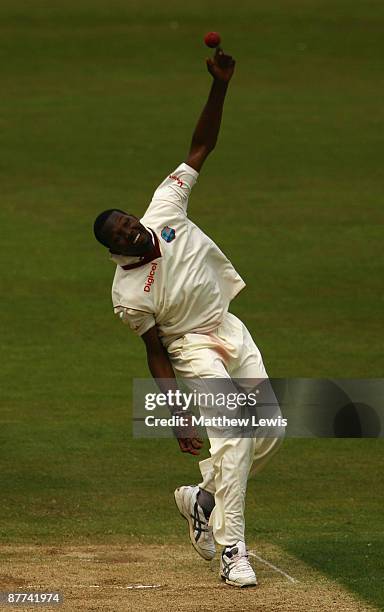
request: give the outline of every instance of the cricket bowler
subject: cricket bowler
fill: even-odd
[[[230,303],[246,285],[217,245],[186,216],[189,196],[207,157],[216,145],[228,86],[235,70],[235,60],[218,48],[214,56],[207,60],[207,69],[213,78],[208,98],[194,131],[187,159],[168,175],[156,190],[142,219],[121,210],[113,209],[102,212],[94,222],[94,232],[98,241],[108,248],[116,267],[112,291],[114,313],[144,340],[149,370],[163,391],[176,386],[176,377],[187,379],[249,379],[266,379],[267,375],[260,352],[244,324],[228,311]],[[188,522],[191,544],[203,559],[211,561],[216,551],[215,543],[222,546],[220,569],[221,578],[228,584],[237,587],[253,586],[257,584],[255,573],[249,562],[246,548],[244,513],[247,481],[251,468],[261,469],[278,447],[278,438],[268,437],[220,438],[208,433],[210,444],[210,457],[200,462],[201,482],[196,486],[182,486],[175,491],[175,500],[180,513]],[[190,427],[188,436],[178,436],[180,450],[197,456],[202,445],[197,430]]]

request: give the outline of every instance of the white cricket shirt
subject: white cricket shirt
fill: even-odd
[[[126,271],[122,267],[140,259],[113,254],[112,258],[117,264],[112,290],[112,299],[115,313],[140,336],[156,324],[161,341],[166,345],[189,332],[206,333],[217,328],[222,322],[230,302],[246,284],[216,244],[197,227],[187,216],[187,206],[190,192],[198,177],[198,172],[183,162],[158,187],[146,212],[140,221],[148,229],[155,233],[159,243],[161,256],[146,264]]]

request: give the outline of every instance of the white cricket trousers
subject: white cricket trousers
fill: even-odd
[[[245,524],[244,515],[247,481],[252,467],[252,473],[260,471],[280,446],[281,437],[266,437],[222,438],[214,436],[214,430],[207,429],[210,445],[210,457],[199,463],[202,479],[199,487],[213,494],[215,498],[215,507],[210,518],[215,540],[223,546],[236,544],[239,540],[245,541]],[[171,343],[167,349],[175,374],[187,384],[189,378],[194,378],[193,387],[196,388],[196,379],[212,378],[231,379],[268,379],[260,352],[247,329],[241,321],[231,313],[227,313],[221,325],[215,330],[206,334],[189,333]],[[238,393],[238,388],[233,385],[233,391]],[[199,390],[203,390],[204,380]]]

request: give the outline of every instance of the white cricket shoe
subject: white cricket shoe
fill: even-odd
[[[212,527],[210,527],[202,509],[197,502],[197,495],[199,491],[199,486],[182,486],[175,490],[174,495],[177,507],[181,515],[188,521],[189,527],[189,534],[191,542],[196,551],[206,560],[212,560],[216,552],[215,544],[213,536]]]
[[[229,585],[240,587],[255,586],[257,582],[256,576],[252,567],[249,562],[246,547],[244,542],[240,541],[235,545],[224,549],[221,556],[221,563],[220,574],[222,579]]]

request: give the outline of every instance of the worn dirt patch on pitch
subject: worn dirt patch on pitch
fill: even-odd
[[[210,563],[202,561],[189,545],[154,545],[130,544],[122,546],[102,545],[52,547],[42,546],[3,546],[1,556],[0,591],[13,590],[17,587],[31,591],[36,590],[60,591],[64,597],[64,604],[59,607],[43,607],[47,610],[140,611],[187,611],[201,610],[205,612],[232,609],[239,611],[282,612],[319,612],[331,610],[354,611],[376,610],[364,602],[359,601],[341,587],[275,547],[265,544],[252,549],[259,555],[294,578],[296,582],[291,581],[271,568],[251,558],[259,580],[258,587],[240,590],[230,587],[221,582],[218,577],[219,563],[217,559]]]

